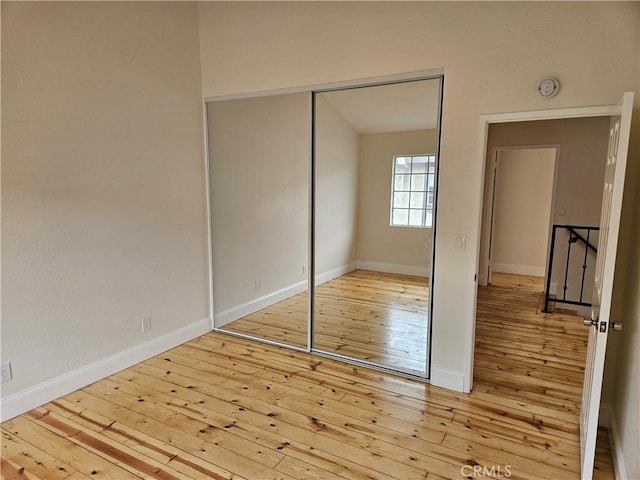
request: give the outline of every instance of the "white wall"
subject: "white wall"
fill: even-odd
[[[547,263],[547,246],[551,211],[556,153],[556,148],[531,148],[527,149],[506,149],[498,151],[498,167],[493,208],[494,216],[492,271],[499,272],[540,276],[544,276]]]
[[[316,96],[315,120],[316,136],[316,205],[315,232],[316,278],[321,283],[333,276],[353,269],[355,265],[358,234],[358,188],[360,135],[331,105],[321,94]]]
[[[639,65],[640,3],[588,2],[346,2],[218,3],[199,3],[200,37],[203,93],[207,96],[293,87],[436,68],[445,69],[437,246],[432,363],[435,383],[470,388],[471,378],[476,267],[481,183],[477,150],[480,114],[613,104],[624,91],[638,89]],[[544,100],[535,90],[540,79],[552,74],[560,79],[563,88],[555,98]],[[455,233],[467,233],[467,248],[462,251],[455,249]]]
[[[359,198],[359,211],[358,264],[370,269],[386,268],[398,272],[426,276],[430,275],[433,228],[390,227],[390,207],[394,155],[407,155],[436,153],[437,143],[437,131],[432,129],[406,132],[371,134],[361,134]]]
[[[14,379],[2,385],[3,417],[64,393],[64,387],[74,389],[158,351],[208,330],[206,210],[202,132],[202,110],[196,9],[194,4],[2,2],[2,361],[11,361]],[[152,316],[152,331],[141,333],[141,317]],[[71,374],[73,382],[60,386],[55,380]],[[38,398],[38,387],[53,388]]]
[[[236,318],[225,316],[227,311],[283,289],[289,289],[301,283],[302,290],[306,290],[306,275],[302,267],[308,265],[309,211],[309,183],[311,115],[311,95],[303,93],[208,103],[209,144],[211,185],[214,303],[216,326]],[[286,297],[299,293],[300,288],[293,288]],[[255,310],[264,308],[265,304],[256,305]],[[283,298],[273,297],[275,303]],[[239,315],[244,316],[248,312],[242,311]],[[261,284],[256,289],[256,280]]]

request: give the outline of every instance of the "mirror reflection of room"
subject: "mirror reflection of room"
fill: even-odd
[[[302,93],[210,102],[207,107],[209,139],[214,322],[216,329],[304,349],[308,348],[308,295],[311,114],[311,93]]]
[[[427,377],[435,210],[436,206],[438,122],[441,78],[313,93],[287,94],[208,103],[212,240],[214,318],[216,329],[279,344],[321,352],[421,377]],[[311,267],[314,271],[313,315],[309,315],[308,281]],[[311,218],[314,232],[313,263],[309,259]],[[310,186],[314,187],[313,210],[310,206]],[[313,149],[314,179],[310,174]]]
[[[313,349],[419,376],[427,376],[429,326],[431,261],[433,256],[433,227],[435,200],[440,79],[433,79],[315,93],[315,273],[313,339]]]

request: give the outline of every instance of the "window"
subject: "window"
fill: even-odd
[[[435,155],[394,156],[393,162],[392,189],[390,224],[392,226],[425,227],[432,227],[433,215],[435,172]]]

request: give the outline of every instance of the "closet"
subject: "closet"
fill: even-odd
[[[437,197],[439,124],[442,93],[441,75],[319,87],[303,91],[208,99],[206,106],[208,139],[208,172],[211,234],[212,310],[215,330],[424,379],[429,377],[429,353]]]

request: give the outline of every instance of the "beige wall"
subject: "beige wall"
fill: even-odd
[[[323,97],[321,93],[316,98],[315,118],[316,138],[316,213],[315,264],[317,280],[321,282],[330,278],[329,272],[336,272],[351,268],[355,265],[358,234],[358,163],[360,143],[360,136],[348,122]]]
[[[208,110],[212,219],[214,306],[217,327],[220,314],[230,309],[305,281],[307,277],[302,267],[308,265],[309,211],[309,183],[311,112],[311,95],[303,93],[208,103]],[[256,279],[261,284],[256,288]]]
[[[437,130],[420,130],[418,131],[361,135],[359,197],[359,213],[358,262],[377,263],[410,267],[407,271],[427,276],[430,271],[433,228],[390,227],[390,207],[393,161],[394,155],[406,155],[435,153],[437,146]]]
[[[203,90],[204,96],[275,89],[436,68],[445,69],[437,243],[436,248],[432,368],[450,378],[456,377],[469,387],[471,379],[476,267],[481,183],[478,171],[479,114],[614,104],[624,91],[638,88],[639,58],[640,3],[513,2],[375,2],[311,3],[307,2],[253,3],[199,3],[200,36]],[[535,92],[538,82],[551,73],[559,78],[563,87],[557,96],[546,101]],[[467,233],[466,250],[455,249],[455,233]]]
[[[550,120],[530,122],[517,122],[492,124],[489,132],[488,149],[499,147],[555,145],[560,146],[555,211],[553,215],[554,223],[581,225],[599,225],[602,187],[609,132],[609,117],[593,117],[556,120]],[[560,208],[566,209],[566,217],[560,214]]]
[[[493,208],[494,216],[492,270],[498,272],[543,276],[547,262],[547,245],[550,221],[556,154],[556,148],[531,148],[527,149],[506,149],[498,151],[498,167]]]
[[[14,379],[2,385],[2,399],[208,318],[206,210],[202,132],[202,111],[196,9],[194,4],[150,3],[22,3],[2,2],[2,360],[12,363]],[[141,333],[141,317],[152,316],[152,331]]]

